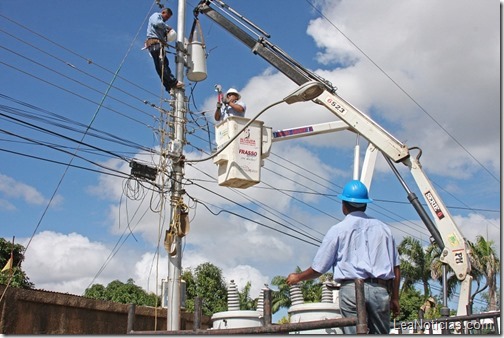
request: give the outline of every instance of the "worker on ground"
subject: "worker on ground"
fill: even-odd
[[[152,56],[155,68],[167,92],[174,88],[181,88],[185,85],[176,79],[172,73],[169,66],[169,62],[166,56],[165,48],[169,42],[176,40],[176,32],[165,23],[173,14],[171,8],[163,8],[161,12],[152,14],[149,19],[147,27],[147,39],[145,42],[145,48],[149,50],[151,56]]]
[[[369,217],[365,212],[367,203],[371,203],[366,186],[360,180],[353,180],[345,185],[342,194],[338,195],[342,202],[342,210],[345,217],[341,222],[331,227],[325,236],[313,260],[311,267],[299,273],[293,273],[289,274],[286,281],[288,285],[294,285],[303,281],[317,278],[332,268],[334,280],[342,285],[339,290],[340,310],[343,317],[357,317],[357,312],[354,279],[364,279],[364,292],[367,316],[367,322],[369,333],[376,334],[388,334],[390,330],[390,313],[392,309],[394,317],[398,315],[400,310],[399,302],[400,264],[397,248],[390,229],[386,224],[374,218]],[[343,327],[345,334],[356,334],[356,326],[347,326]]]
[[[237,116],[244,117],[246,109],[246,105],[241,99],[241,95],[237,90],[233,88],[229,88],[227,92],[225,97],[223,98],[222,103],[217,101],[217,108],[215,112],[214,117],[216,121],[220,121],[225,119],[229,116]]]
[[[432,318],[432,313],[431,313],[436,306],[436,302],[434,298],[433,297],[429,297],[420,308],[419,310],[418,317],[421,323],[419,333],[423,334],[425,330],[424,329],[423,321],[425,318],[425,314],[428,314],[429,317]]]

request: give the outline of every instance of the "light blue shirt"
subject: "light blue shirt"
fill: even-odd
[[[237,111],[229,105],[225,105],[223,104],[221,108],[221,117],[219,121],[225,119],[230,116],[236,116],[243,117],[245,116],[246,106],[244,102],[240,100],[239,100],[235,102],[234,103],[243,107],[243,112],[239,112]]]
[[[399,256],[390,228],[382,222],[376,219],[368,217],[364,212],[354,211],[346,216],[341,222],[331,227],[325,236],[316,254],[311,267],[316,271],[323,274],[332,268],[335,281],[346,279],[362,279],[371,278],[390,279],[394,278],[394,267],[400,265]]]
[[[166,44],[166,35],[169,30],[171,30],[171,27],[167,25],[166,24],[163,20],[161,13],[155,13],[150,16],[147,27],[147,38],[156,38],[161,40],[165,42]]]

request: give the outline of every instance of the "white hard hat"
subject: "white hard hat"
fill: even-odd
[[[237,95],[239,100],[241,97],[240,93],[235,89],[233,88],[229,88],[227,92],[226,93],[226,97],[229,94],[233,93]]]
[[[175,30],[173,29],[171,29],[167,34],[167,40],[168,42],[172,42],[176,40],[177,38],[177,34]]]

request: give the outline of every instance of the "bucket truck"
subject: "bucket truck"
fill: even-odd
[[[317,82],[321,89],[321,94],[312,100],[315,103],[324,106],[345,124],[347,129],[356,133],[363,137],[372,145],[382,153],[407,193],[407,198],[415,209],[431,234],[433,240],[439,247],[442,253],[440,259],[443,263],[449,265],[456,276],[461,282],[461,287],[457,315],[467,315],[467,305],[469,301],[472,277],[470,275],[471,267],[469,259],[470,252],[465,239],[445,205],[424,172],[420,163],[421,150],[416,147],[409,148],[389,133],[368,116],[359,110],[337,94],[336,89],[329,81],[306,69],[275,45],[268,41],[269,35],[220,0],[203,0],[194,8],[194,15],[204,14],[251,49],[252,53],[258,55],[300,86],[310,82]],[[399,174],[393,163],[401,163],[408,167],[431,214],[433,221],[416,196],[409,188]],[[255,36],[251,35],[215,9],[214,7],[223,9],[234,14],[233,19],[241,21],[241,25],[259,33]],[[410,149],[418,152],[417,156],[411,156]],[[280,132],[275,135],[281,137],[287,134]],[[337,128],[346,129],[339,124]]]

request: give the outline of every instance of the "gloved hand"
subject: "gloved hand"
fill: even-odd
[[[222,100],[222,101],[224,104],[228,104],[229,102],[229,101],[225,96]]]
[[[221,102],[217,102],[217,106],[216,104],[217,109],[220,109],[222,107],[222,103]]]

